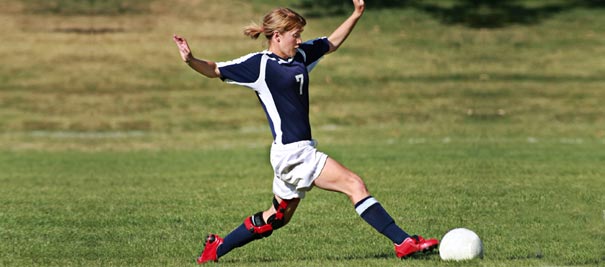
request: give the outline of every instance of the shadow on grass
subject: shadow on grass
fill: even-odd
[[[348,255],[344,256],[338,255],[331,255],[318,258],[301,255],[301,257],[294,260],[295,262],[314,261],[322,260],[329,261],[351,261],[358,260],[387,259],[392,259],[396,260],[394,252],[386,252],[384,253],[371,254],[357,255]],[[228,259],[223,262],[228,263],[259,263],[280,262],[284,260],[278,257],[274,257],[270,259],[263,258],[261,259],[236,259],[230,260]],[[431,260],[438,258],[438,250],[434,250],[433,252],[427,253],[417,253],[406,259],[401,261],[411,261],[420,260],[424,261]]]
[[[436,4],[418,2],[413,5],[414,8],[425,12],[440,20],[443,24],[459,24],[473,28],[494,28],[503,27],[514,24],[535,24],[551,16],[561,12],[575,8],[577,5],[571,2],[567,3],[563,3],[549,4],[532,7],[525,6],[515,1],[498,1],[476,0],[458,2],[452,6],[446,7]]]
[[[114,15],[137,14],[148,13],[150,9],[150,4],[154,0],[68,0],[55,0],[51,1],[43,0],[22,0],[25,6],[27,11],[37,14],[53,14],[67,16],[79,15],[82,16],[109,15]]]
[[[518,0],[462,0],[440,1],[410,0],[373,0],[366,3],[368,9],[412,8],[429,14],[445,24],[458,24],[473,28],[495,28],[504,27],[515,24],[535,24],[556,14],[578,8],[605,8],[605,0],[532,1],[528,6],[528,1]],[[116,15],[148,13],[150,9],[150,3],[155,0],[90,0],[86,1],[74,0],[57,0],[53,1],[37,0],[23,0],[28,10],[35,13],[49,13],[61,15]],[[352,9],[352,2],[339,0],[298,0],[296,7],[303,9],[306,16],[315,17],[329,16],[349,13]]]
[[[445,24],[453,24],[462,25],[472,28],[498,28],[516,24],[529,25],[538,23],[556,14],[578,8],[605,8],[605,0],[575,0],[554,2],[550,1],[536,1],[531,5],[526,5],[527,1],[513,0],[466,0],[444,1],[400,0],[393,1],[389,0],[367,2],[368,9],[403,8],[409,8],[419,10],[429,14]],[[300,6],[306,10],[305,14],[311,16],[327,16],[337,14],[343,14],[350,10],[350,3],[341,1],[329,0],[318,1],[312,0],[301,0]]]

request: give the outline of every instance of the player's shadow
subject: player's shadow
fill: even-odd
[[[379,259],[392,259],[396,256],[394,252],[386,253],[381,253],[358,255],[330,255],[322,259],[332,261],[352,261],[356,260]],[[228,259],[222,262],[238,264],[251,263],[276,263],[284,260],[277,257],[273,258],[250,258],[232,259]],[[438,249],[433,251],[424,253],[417,253],[406,259],[410,260],[418,260],[427,261],[434,260],[439,257]],[[299,255],[298,261],[309,261],[318,260],[318,258],[309,256]]]

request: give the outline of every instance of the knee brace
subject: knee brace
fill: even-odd
[[[263,218],[263,212],[261,211],[245,219],[244,222],[245,227],[252,233],[254,237],[258,239],[260,238],[267,237],[271,235],[273,231],[273,226],[265,222]]]
[[[285,199],[279,202],[273,197],[273,203],[276,213],[270,216],[267,220],[267,223],[263,218],[263,213],[262,211],[250,216],[244,220],[244,224],[247,229],[257,238],[261,238],[270,236],[272,234],[273,230],[277,230],[285,225],[285,213],[288,203]]]
[[[279,203],[276,198],[273,198],[273,204],[274,208],[276,211],[276,213],[272,215],[268,218],[268,223],[272,225],[273,229],[277,230],[285,225],[285,212],[288,205],[289,204],[287,200],[283,200]]]

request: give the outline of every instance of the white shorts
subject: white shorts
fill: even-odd
[[[304,198],[306,191],[311,190],[314,181],[320,174],[326,162],[328,156],[316,149],[316,143],[313,139],[312,141],[300,141],[284,145],[272,144],[270,155],[270,160],[274,170],[273,193],[283,199]]]

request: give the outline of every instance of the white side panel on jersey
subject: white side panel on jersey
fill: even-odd
[[[275,133],[275,142],[281,145],[283,133],[281,129],[281,119],[272,95],[265,80],[267,61],[271,58],[266,54],[262,56],[261,61],[260,72],[259,77],[255,84],[255,89],[258,93],[258,95],[265,107],[267,113],[273,125],[273,129]]]
[[[256,91],[264,106],[273,126],[273,130],[275,133],[275,142],[281,145],[283,133],[281,129],[281,119],[277,110],[277,106],[265,80],[266,74],[267,61],[272,60],[265,52],[261,58],[259,76],[254,83],[242,83],[227,79],[224,81],[227,83],[248,87]],[[254,53],[229,62],[221,63],[222,66],[233,64],[239,64],[236,62],[241,62],[258,53]]]

